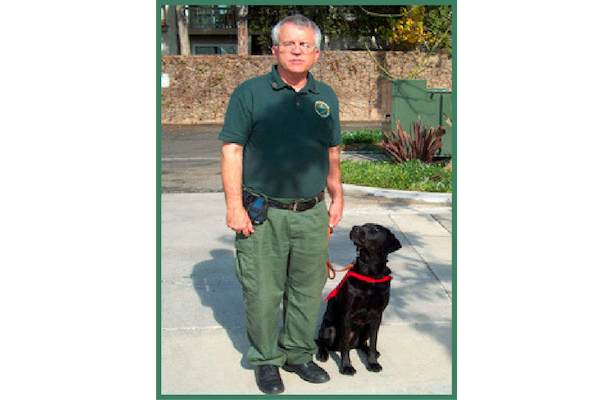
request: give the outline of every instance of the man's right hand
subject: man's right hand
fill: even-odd
[[[243,207],[233,207],[227,210],[227,226],[234,231],[239,234],[243,234],[245,237],[249,237],[254,231],[254,227],[246,211]]]
[[[227,206],[227,218],[226,222],[228,227],[238,233],[248,237],[254,232],[254,228],[246,210],[243,206],[242,195],[243,148],[243,146],[233,143],[223,143],[222,148],[222,177]]]

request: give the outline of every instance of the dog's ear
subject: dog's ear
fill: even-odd
[[[402,246],[398,239],[390,232],[389,233],[386,242],[384,246],[384,253],[389,254],[398,250],[402,247]]]

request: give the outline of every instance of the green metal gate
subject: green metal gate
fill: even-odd
[[[404,131],[413,135],[412,123],[417,121],[420,115],[423,127],[426,123],[430,127],[445,126],[446,133],[442,140],[443,147],[439,151],[437,155],[447,157],[452,157],[453,149],[453,130],[451,125],[447,121],[452,119],[452,92],[446,89],[427,88],[427,80],[405,80],[397,79],[392,82],[392,106],[391,125],[392,129],[396,129],[396,122],[399,120]]]

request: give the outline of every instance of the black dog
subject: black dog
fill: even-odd
[[[329,351],[341,351],[341,362],[340,373],[353,376],[357,371],[352,367],[348,351],[357,348],[363,350],[367,355],[368,370],[375,372],[381,371],[382,367],[377,361],[379,354],[376,348],[378,331],[382,320],[382,314],[389,301],[390,291],[391,270],[387,266],[387,255],[401,248],[401,244],[388,229],[380,225],[368,223],[362,226],[353,226],[349,237],[357,247],[357,258],[353,267],[334,291],[329,295],[327,307],[320,329],[317,341],[319,349],[316,358],[322,362],[328,361]]]

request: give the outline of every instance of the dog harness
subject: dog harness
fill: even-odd
[[[325,300],[326,301],[336,296],[340,292],[341,288],[349,276],[352,276],[360,280],[371,283],[380,283],[392,280],[392,276],[390,275],[384,277],[379,279],[372,278],[356,273],[352,271],[348,271],[342,280],[334,290],[329,294]]]

